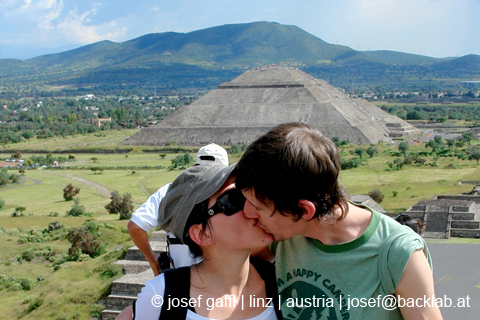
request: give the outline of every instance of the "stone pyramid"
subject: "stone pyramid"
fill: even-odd
[[[178,110],[156,125],[145,128],[124,142],[125,145],[162,146],[168,141],[176,141],[177,145],[198,146],[214,142],[220,145],[248,144],[278,124],[289,122],[301,122],[321,130],[330,137],[337,137],[341,140],[347,140],[356,144],[368,144],[388,140],[392,137],[400,137],[419,131],[414,127],[397,117],[387,113],[365,100],[353,99],[324,81],[315,78],[297,69],[280,67],[266,67],[247,71],[230,82],[222,84],[193,103]]]

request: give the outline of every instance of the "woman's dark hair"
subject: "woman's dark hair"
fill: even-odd
[[[208,199],[195,205],[187,220],[184,231],[184,242],[188,247],[194,258],[201,257],[203,253],[199,245],[192,240],[189,235],[189,230],[192,225],[198,224],[202,224],[203,229],[210,228],[209,219],[201,218],[205,216],[205,213],[208,208]]]
[[[404,213],[399,215],[393,219],[403,225],[405,225],[409,227],[414,231],[417,233],[419,233],[419,225],[418,221],[413,218],[407,214]]]

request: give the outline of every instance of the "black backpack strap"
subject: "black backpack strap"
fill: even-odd
[[[159,320],[169,320],[173,319],[178,320],[185,320],[188,308],[186,307],[179,307],[167,309],[169,305],[168,300],[174,298],[182,299],[183,298],[189,298],[190,294],[190,267],[184,267],[176,269],[170,269],[164,272],[165,280],[164,303],[163,303],[160,315]]]
[[[279,297],[277,283],[276,281],[275,268],[274,264],[264,260],[257,258],[251,258],[250,261],[257,271],[265,283],[266,290],[266,294],[267,298],[272,298],[273,304],[275,311],[278,320],[282,320],[283,318],[281,311],[281,307],[279,304]]]

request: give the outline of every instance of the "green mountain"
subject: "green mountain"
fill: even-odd
[[[123,67],[140,67],[151,64],[165,63],[181,63],[193,65],[213,67],[233,67],[258,66],[274,63],[286,63],[304,65],[314,65],[321,61],[330,61],[337,57],[353,50],[347,47],[329,44],[295,26],[289,26],[266,22],[254,22],[256,23],[226,25],[185,33],[178,33],[170,32],[145,35],[135,39],[121,43],[116,43],[109,41],[104,41],[61,53],[41,56],[25,61],[24,63],[38,68],[53,69],[77,69],[104,68],[108,66]]]
[[[380,50],[376,51],[368,51],[362,52],[368,56],[377,59],[377,61],[387,64],[398,65],[416,65],[423,66],[432,65],[439,62],[444,61],[452,59],[449,58],[442,59],[419,55],[413,54],[404,53],[395,51]]]
[[[452,59],[442,59],[391,51],[356,51],[348,47],[330,44],[297,27],[270,22],[256,22],[244,24],[231,24],[185,33],[172,32],[149,34],[121,43],[103,41],[60,53],[40,56],[28,60],[0,59],[0,93],[9,94],[5,88],[16,86],[38,87],[48,91],[55,87],[68,88],[62,90],[97,89],[105,91],[118,90],[128,91],[154,86],[162,90],[202,90],[209,89],[240,74],[247,68],[272,64],[278,64],[299,67],[315,76],[326,79],[335,85],[345,86],[352,82],[365,84],[402,83],[404,79],[432,77],[441,78],[448,73],[449,79],[480,76],[480,56],[473,55]]]

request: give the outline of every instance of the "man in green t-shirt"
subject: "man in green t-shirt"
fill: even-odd
[[[435,300],[434,285],[428,250],[422,238],[407,227],[402,226],[390,218],[366,207],[351,204],[339,183],[340,159],[336,145],[322,133],[301,123],[290,123],[278,126],[259,138],[247,148],[236,169],[236,186],[242,190],[247,200],[244,209],[245,216],[255,219],[256,225],[274,236],[276,241],[273,246],[257,255],[275,254],[277,282],[281,300],[284,319],[435,319],[443,319]]]

